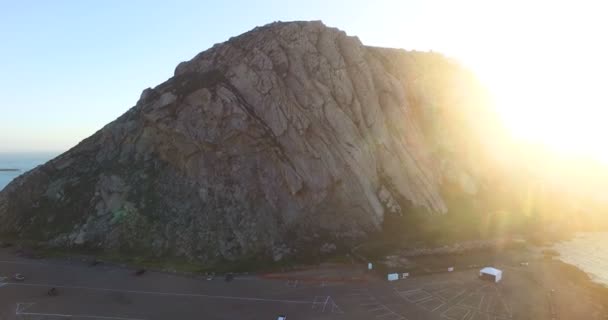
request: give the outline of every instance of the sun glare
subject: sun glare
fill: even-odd
[[[506,126],[510,129],[516,138],[542,144],[558,152],[595,158],[608,164],[608,97],[606,89],[608,70],[608,43],[603,40],[603,32],[608,29],[608,22],[602,18],[601,12],[606,9],[603,3],[571,2],[569,6],[561,2],[541,2],[528,4],[524,2],[499,8],[484,8],[488,16],[470,20],[461,33],[469,32],[471,36],[464,35],[457,41],[452,41],[452,47],[446,49],[475,71],[491,92]]]
[[[599,87],[602,83],[601,76],[596,73],[598,60],[582,61],[554,65],[554,69],[544,70],[533,65],[526,65],[526,61],[512,61],[512,70],[523,70],[514,74],[510,72],[501,73],[487,79],[486,82],[494,97],[498,110],[507,126],[516,138],[542,143],[556,151],[573,153],[586,156],[592,156],[604,161],[608,161],[608,152],[606,141],[608,130],[606,123],[608,116],[607,99],[603,90]],[[504,68],[510,68],[508,63]]]

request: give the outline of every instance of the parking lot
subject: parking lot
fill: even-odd
[[[236,276],[233,281],[227,282],[221,276],[208,281],[204,276],[195,278],[155,272],[148,272],[141,276],[135,276],[132,270],[115,266],[102,265],[90,266],[86,262],[49,261],[20,258],[3,252],[0,256],[0,319],[211,319],[275,319],[280,315],[287,315],[289,320],[296,319],[358,319],[352,315],[347,315],[333,299],[333,295],[339,295],[351,285],[324,281],[314,282],[295,279],[266,279],[256,276]],[[23,281],[15,281],[12,276],[16,273],[21,273],[27,278]],[[49,288],[56,288],[59,294],[55,296],[48,296]]]
[[[510,271],[499,285],[477,279],[477,270],[469,270],[423,276],[392,282],[377,277],[335,278],[334,274],[348,274],[354,266],[343,266],[344,270],[318,268],[312,273],[297,272],[274,274],[270,277],[257,275],[238,275],[229,283],[221,276],[208,281],[205,277],[189,277],[157,272],[147,272],[141,276],[134,276],[134,270],[105,264],[93,266],[81,261],[46,260],[21,258],[6,252],[0,252],[0,319],[109,319],[124,320],[157,319],[276,319],[280,315],[286,315],[288,320],[303,319],[350,319],[405,320],[424,319],[451,320],[493,320],[520,319],[520,315],[529,313],[523,309],[522,301],[544,308],[545,298],[542,294],[528,297],[526,292],[516,294],[515,289],[526,281]],[[27,277],[24,281],[15,281],[12,277],[17,272]],[[55,287],[59,293],[56,297],[47,295],[48,289]]]
[[[504,320],[512,318],[512,307],[504,295],[502,286],[489,282],[484,282],[470,279],[471,272],[462,272],[453,274],[435,275],[431,281],[423,278],[413,279],[407,282],[401,282],[394,287],[396,293],[406,301],[423,309],[432,317],[453,320],[468,320],[489,319]]]

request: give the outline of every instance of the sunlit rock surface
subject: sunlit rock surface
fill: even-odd
[[[454,80],[461,70],[441,55],[364,46],[357,38],[318,22],[271,23],[217,45],[175,68],[175,76],[153,89],[145,89],[135,107],[67,152],[13,181],[0,195],[0,232],[48,242],[52,245],[141,250],[159,255],[175,255],[201,261],[232,260],[264,254],[277,260],[310,246],[329,253],[338,246],[353,244],[380,230],[385,214],[407,214],[410,208],[425,210],[430,214],[442,214],[448,211],[440,190],[445,176],[463,185],[466,192],[473,194],[477,188],[470,168],[459,161],[444,165],[444,155],[460,150],[458,133],[468,130],[461,122],[446,123],[445,111],[467,104],[467,83]]]

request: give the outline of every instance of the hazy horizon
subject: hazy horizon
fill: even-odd
[[[4,171],[0,172],[0,191],[14,179],[25,172],[53,158],[61,153],[63,151],[49,152],[15,152],[15,153],[0,151],[0,169],[16,169],[19,171]]]

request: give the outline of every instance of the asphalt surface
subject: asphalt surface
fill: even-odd
[[[305,319],[375,319],[379,320],[418,319],[464,320],[477,319],[508,319],[511,314],[508,302],[497,286],[476,279],[474,271],[460,272],[389,282],[379,279],[363,282],[311,281],[294,278],[267,279],[256,276],[237,276],[230,283],[219,277],[209,280],[148,271],[142,276],[133,275],[135,270],[105,265],[90,266],[85,262],[59,261],[19,258],[3,248],[0,252],[0,320],[17,319],[97,319],[120,320],[153,319],[276,319],[280,315],[286,315],[288,320]],[[11,278],[17,272],[27,277],[20,283]],[[48,296],[47,291],[53,287],[58,289],[58,296]],[[336,268],[327,271],[336,274]]]

